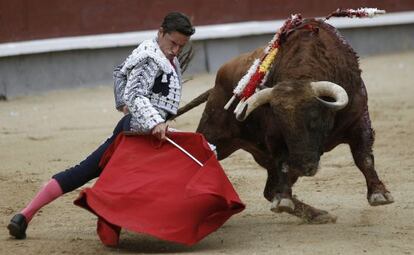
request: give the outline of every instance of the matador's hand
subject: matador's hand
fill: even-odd
[[[124,115],[129,114],[129,110],[127,106],[125,105],[124,105],[121,110],[122,113],[123,111]]]
[[[152,129],[151,133],[160,140],[165,140],[166,136],[167,129],[168,127],[166,123],[161,123],[157,125]]]

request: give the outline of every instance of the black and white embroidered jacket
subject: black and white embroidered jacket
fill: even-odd
[[[153,127],[160,123],[165,122],[169,114],[175,115],[177,111],[181,97],[181,72],[179,63],[176,57],[173,61],[174,67],[171,63],[165,56],[159,47],[156,39],[143,41],[127,58],[123,63],[115,68],[114,73],[114,91],[116,108],[119,109],[126,105],[132,115],[131,122],[131,131],[142,133],[149,133]]]

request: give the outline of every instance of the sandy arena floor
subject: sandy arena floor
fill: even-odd
[[[9,238],[6,226],[12,215],[24,207],[38,189],[51,175],[76,163],[84,157],[110,134],[121,114],[114,110],[112,88],[108,86],[98,88],[51,92],[44,95],[23,97],[0,103],[0,254],[133,254],[137,253],[238,254],[414,254],[414,51],[361,59],[361,65],[369,96],[369,104],[372,121],[376,132],[375,152],[377,171],[394,196],[395,204],[371,208],[366,201],[366,188],[364,178],[354,164],[347,146],[340,146],[323,156],[320,171],[315,177],[302,179],[294,186],[294,191],[299,198],[318,208],[325,209],[338,216],[337,224],[317,225],[305,224],[299,219],[287,214],[275,214],[270,211],[270,205],[262,196],[266,174],[246,152],[238,152],[222,162],[225,169],[241,198],[247,205],[246,210],[230,219],[223,227],[196,245],[191,247],[173,244],[143,235],[122,231],[120,248],[115,249],[102,246],[95,232],[96,220],[92,214],[73,205],[72,201],[77,197],[78,191],[67,194],[39,212],[28,229],[28,239],[21,241]],[[214,75],[202,75],[185,84],[183,104],[213,85]],[[174,127],[194,132],[203,107],[199,107],[176,120]]]

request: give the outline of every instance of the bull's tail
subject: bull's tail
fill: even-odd
[[[190,110],[207,101],[212,89],[209,89],[200,95],[184,106],[178,109],[177,114],[171,118],[171,120],[176,118]]]

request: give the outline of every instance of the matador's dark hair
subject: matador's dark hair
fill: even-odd
[[[189,19],[185,14],[178,12],[171,12],[166,15],[161,25],[161,28],[162,26],[164,32],[167,33],[176,31],[181,33],[187,36],[191,36],[195,33],[195,29],[192,25],[190,20]]]

